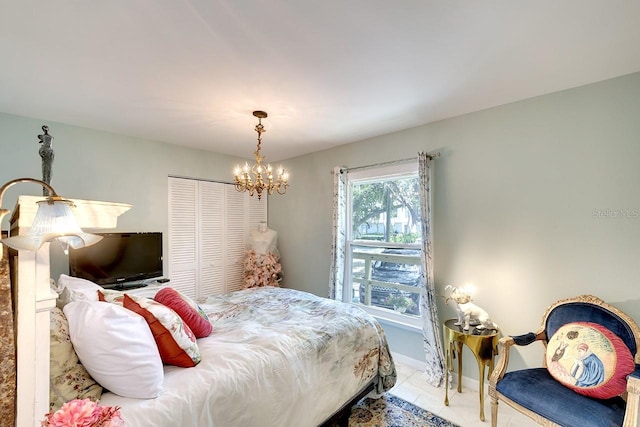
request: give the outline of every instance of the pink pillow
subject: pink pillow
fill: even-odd
[[[207,337],[212,333],[212,326],[205,312],[191,299],[172,288],[166,287],[156,293],[154,300],[174,310],[190,328],[197,338]]]
[[[548,342],[546,358],[548,370],[554,378],[576,392],[594,398],[605,399],[620,395],[626,390],[626,378],[635,368],[633,357],[624,342],[615,334],[601,325],[589,322],[576,322],[562,325]]]

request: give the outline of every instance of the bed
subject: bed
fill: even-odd
[[[152,399],[139,399],[121,396],[111,392],[102,393],[100,405],[120,406],[122,416],[128,427],[163,427],[190,426],[207,427],[294,426],[298,427],[328,425],[340,417],[339,412],[369,391],[374,395],[383,393],[395,384],[396,372],[383,331],[375,319],[356,306],[318,297],[311,294],[290,289],[266,287],[248,289],[221,296],[210,297],[198,304],[213,325],[213,332],[207,337],[196,340],[201,359],[193,368],[163,365],[164,375],[161,395]]]

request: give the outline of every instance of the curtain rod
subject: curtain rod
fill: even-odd
[[[369,165],[354,167],[350,168],[346,167],[340,169],[341,173],[359,170],[364,169],[391,165],[404,163],[417,160],[417,156],[414,157],[396,160],[390,161]],[[431,159],[440,157],[440,152],[435,152],[431,153],[427,153],[427,156]]]
[[[168,177],[170,178],[174,178],[190,180],[202,181],[207,182],[218,183],[234,185],[235,184],[234,182],[217,180],[201,178],[194,177],[190,176],[186,176],[176,175],[169,174]]]

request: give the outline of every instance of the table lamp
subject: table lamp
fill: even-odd
[[[49,196],[45,199],[38,202],[38,209],[28,234],[10,237],[0,240],[5,245],[14,249],[36,251],[46,242],[58,239],[66,253],[69,246],[75,249],[94,244],[101,240],[101,236],[86,233],[82,231],[72,211],[73,202],[60,197],[51,186],[43,181],[31,178],[18,178],[5,183],[0,189],[0,223],[6,214],[11,212],[7,209],[2,209],[2,199],[6,190],[17,183],[30,182],[41,185],[49,191]]]

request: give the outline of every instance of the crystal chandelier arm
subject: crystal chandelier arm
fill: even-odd
[[[286,190],[288,186],[289,185],[285,183],[283,184],[278,184],[277,186],[277,190],[278,194],[282,195],[286,193]],[[282,187],[282,192],[281,190]]]

